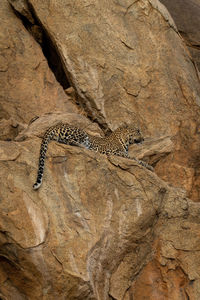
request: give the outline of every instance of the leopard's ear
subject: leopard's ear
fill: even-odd
[[[138,124],[131,124],[127,126],[129,129],[138,130],[140,131],[140,126],[139,128]]]

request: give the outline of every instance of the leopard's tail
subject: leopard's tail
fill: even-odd
[[[40,153],[38,168],[37,180],[36,181],[34,185],[33,184],[33,189],[37,190],[40,186],[41,186],[44,172],[44,166],[45,162],[46,154],[48,147],[49,142],[52,140],[55,134],[55,127],[52,127],[47,130],[44,136],[41,144]]]

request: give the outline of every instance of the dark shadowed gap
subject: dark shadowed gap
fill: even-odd
[[[40,45],[44,55],[46,57],[48,64],[50,68],[54,74],[57,80],[61,85],[64,89],[70,88],[70,84],[64,70],[63,66],[62,61],[56,48],[48,34],[38,19],[30,5],[29,6],[29,10],[32,17],[31,21],[25,16],[19,12],[11,5],[12,8],[15,14],[22,22],[24,26],[34,38]]]
[[[64,65],[55,44],[49,34],[41,23],[36,14],[33,8],[29,2],[27,2],[28,8],[27,7],[28,12],[20,11],[16,10],[14,6],[14,0],[9,0],[11,7],[16,15],[22,22],[24,26],[27,30],[41,47],[41,48],[50,68],[54,74],[57,80],[63,88],[64,90],[68,89],[71,85],[66,74],[64,69]],[[75,99],[76,97],[76,104],[83,109],[89,119],[93,122],[97,123],[98,125],[106,135],[111,132],[111,131],[105,121],[93,116],[93,112],[88,109],[76,93]]]

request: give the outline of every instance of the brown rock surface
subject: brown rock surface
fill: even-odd
[[[162,3],[166,6],[173,18],[181,35],[184,39],[192,55],[193,59],[196,63],[200,71],[200,54],[199,50],[200,44],[200,4],[199,0],[161,0]]]
[[[7,1],[3,0],[0,7],[1,24],[0,35],[0,121],[1,119],[0,127],[1,139],[7,139],[9,134],[5,134],[5,127],[7,127],[7,133],[10,132],[10,137],[13,138],[12,127],[4,124],[5,120],[10,120],[11,123],[15,122],[15,127],[20,126],[20,124],[26,124],[34,117],[38,115],[39,116],[50,111],[77,112],[77,110],[69,101],[61,86],[57,82],[53,74],[49,67],[40,47],[23,25],[21,21],[13,12]],[[18,134],[16,133],[14,137]]]
[[[84,5],[78,1],[72,4],[70,0],[64,4],[56,2],[49,5],[47,1],[30,0],[37,16],[54,41],[63,59],[67,73],[81,100],[91,112],[92,116],[113,129],[119,126],[124,121],[130,122],[134,119],[143,125],[147,133],[156,136],[160,136],[164,133],[175,134],[182,119],[196,115],[193,111],[188,114],[189,107],[200,103],[199,92],[199,84],[194,71],[194,67],[185,51],[183,42],[178,38],[171,19],[170,26],[166,23],[166,12],[161,4],[155,5],[156,1],[124,1],[111,2],[107,1],[86,1]],[[148,126],[154,114],[154,126]],[[113,109],[117,105],[121,115],[117,110]],[[191,77],[190,82],[185,78]]]
[[[118,1],[46,1],[28,0],[10,1],[17,11],[16,15],[5,0],[1,4],[0,11],[3,21],[0,30],[2,58],[0,62],[1,73],[0,160],[0,298],[4,300],[47,299],[80,300],[89,299],[106,300],[110,299],[123,300],[200,299],[200,237],[200,204],[190,200],[188,196],[199,202],[200,185],[199,166],[200,127],[199,112],[199,83],[195,69],[179,36],[173,21],[165,8],[156,0]],[[117,157],[109,157],[81,148],[63,145],[53,142],[49,145],[43,185],[37,192],[31,189],[36,177],[41,138],[46,128],[61,121],[81,127],[91,134],[103,135],[100,125],[104,131],[114,129],[124,123],[139,123],[145,136],[145,144],[131,146],[130,156],[146,160],[155,166],[155,173],[140,166],[133,160]],[[72,87],[67,89],[64,71]],[[78,100],[85,114],[75,105]],[[48,64],[40,48],[45,46],[43,51],[48,59]],[[49,64],[56,75],[50,71]],[[91,117],[96,123],[91,122]]]
[[[199,279],[200,273],[199,255],[200,243],[199,235],[200,227],[198,219],[200,210],[197,206],[191,203],[189,204],[185,198],[185,203],[176,198],[173,206],[163,200],[164,207],[163,205],[162,215],[156,225],[155,232],[155,242],[153,247],[155,252],[155,259],[148,263],[143,270],[127,293],[125,299],[159,299],[192,299],[196,300],[200,298],[200,283]],[[184,215],[184,219],[180,219],[181,215]],[[179,202],[179,208],[175,205]]]
[[[130,279],[135,276],[152,256],[152,241],[154,232],[158,225],[158,216],[161,212],[163,216],[162,222],[166,225],[168,218],[187,218],[176,223],[185,225],[187,219],[190,215],[191,202],[184,198],[184,194],[176,189],[170,188],[153,173],[137,165],[134,161],[115,157],[108,159],[103,155],[79,148],[52,143],[49,148],[46,171],[43,185],[39,192],[32,192],[32,186],[36,172],[36,163],[41,139],[34,138],[21,142],[1,142],[1,178],[5,178],[0,187],[1,199],[1,267],[7,275],[2,284],[3,296],[7,296],[5,283],[12,283],[22,295],[26,295],[30,299],[63,297],[69,299],[88,299],[93,296],[92,289],[97,299],[107,299],[109,293],[116,299],[121,299],[130,284]],[[199,246],[194,234],[192,245],[196,245],[195,249],[188,248],[187,243],[174,237],[176,249],[187,246],[186,250],[198,251]],[[159,229],[167,239],[172,239],[174,227],[170,223],[165,231],[169,230],[168,237],[160,225]],[[12,153],[12,158],[8,152],[8,143]]]

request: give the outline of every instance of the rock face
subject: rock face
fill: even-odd
[[[115,299],[119,300],[168,299],[200,299],[200,244],[199,165],[200,127],[199,114],[199,82],[196,70],[177,31],[176,26],[165,7],[155,0],[125,1],[40,1],[34,0],[22,1],[3,0],[0,9],[2,24],[0,31],[1,43],[0,74],[1,78],[0,151],[0,299],[96,299],[100,300]],[[83,128],[91,134],[102,135],[124,124],[138,123],[145,137],[143,146],[133,145],[129,152],[131,158],[136,157],[154,165],[155,173],[137,164],[135,160],[103,155],[81,148],[64,145],[53,142],[49,144],[43,183],[38,192],[31,189],[36,177],[41,139],[45,129],[61,121]]]
[[[174,20],[181,35],[184,39],[187,45],[192,56],[198,67],[199,70],[200,68],[200,55],[199,51],[200,41],[200,4],[198,0],[175,0],[177,1],[169,0],[161,0],[161,1],[167,8],[171,14]]]
[[[177,35],[176,27],[164,6],[157,1],[151,1],[145,0],[132,2],[128,1],[117,1],[117,3],[108,1],[86,1],[83,6],[78,0],[73,4],[68,0],[65,5],[59,2],[49,5],[48,1],[30,0],[35,14],[56,45],[62,59],[69,80],[77,92],[81,104],[92,118],[96,120],[105,129],[114,129],[125,122],[130,123],[134,121],[140,125],[145,136],[159,139],[168,136],[173,139],[174,151],[161,158],[154,157],[150,163],[155,163],[157,175],[175,186],[185,188],[191,198],[197,201],[200,196],[198,187],[200,179],[196,164],[200,145],[199,138],[199,118],[200,90],[195,68],[189,57],[183,42]]]
[[[1,20],[0,42],[1,46],[0,65],[0,119],[0,133],[2,139],[14,138],[18,133],[30,120],[36,116],[40,116],[51,111],[77,112],[77,109],[71,104],[66,95],[55,79],[55,77],[49,68],[46,60],[42,52],[41,48],[26,29],[21,21],[16,17],[11,8],[6,1],[2,1],[2,4],[0,8]]]

